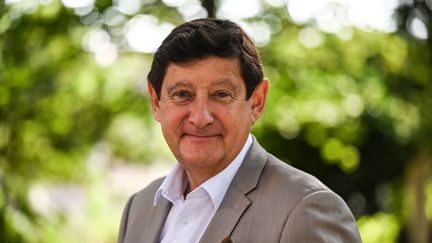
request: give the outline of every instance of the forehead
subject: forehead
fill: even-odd
[[[241,72],[239,61],[234,59],[215,57],[214,56],[182,64],[169,63],[162,85],[162,89],[168,89],[173,86],[182,85],[186,85],[194,87],[222,86],[245,87]]]

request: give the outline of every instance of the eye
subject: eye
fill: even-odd
[[[216,95],[217,97],[221,97],[221,98],[229,96],[229,94],[225,92],[221,91],[222,92],[217,92]]]
[[[174,95],[177,97],[182,98],[190,97],[189,96],[188,92],[184,91],[180,91],[178,93],[177,91]]]
[[[213,96],[216,100],[222,102],[226,103],[232,100],[233,98],[232,94],[230,92],[226,91],[218,91],[214,93]]]
[[[184,90],[180,90],[175,92],[171,95],[171,99],[174,100],[172,101],[178,104],[184,104],[191,100],[192,100],[193,96],[189,91]]]

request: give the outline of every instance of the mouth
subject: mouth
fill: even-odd
[[[222,136],[219,134],[194,134],[186,133],[181,136],[184,138],[186,138],[191,139],[195,141],[208,141],[216,138],[220,138]]]

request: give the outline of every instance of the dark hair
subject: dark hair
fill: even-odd
[[[155,90],[158,97],[160,99],[162,84],[167,68],[170,63],[182,64],[212,56],[238,59],[241,67],[241,74],[246,86],[246,99],[250,98],[253,92],[263,79],[263,71],[258,52],[249,36],[236,24],[231,21],[207,18],[208,19],[197,19],[177,26],[165,39],[154,55],[151,69],[147,77],[151,84]]]

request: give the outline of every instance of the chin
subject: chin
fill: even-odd
[[[203,154],[199,156],[180,156],[182,157],[181,164],[186,168],[190,168],[194,167],[197,168],[201,168],[217,166],[221,162],[222,158],[219,156],[211,156],[210,157],[208,153],[207,154]]]

